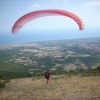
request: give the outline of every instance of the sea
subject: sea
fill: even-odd
[[[100,29],[93,29],[95,30],[91,29],[85,29],[82,31],[78,30],[74,30],[68,29],[70,30],[52,30],[46,31],[44,30],[40,31],[24,32],[18,32],[17,34],[13,34],[10,32],[4,32],[0,33],[0,44],[8,44],[21,43],[36,42],[45,41],[60,40],[74,39],[81,38],[85,38],[96,37],[100,37]]]

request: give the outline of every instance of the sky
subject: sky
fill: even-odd
[[[31,42],[37,41],[56,40],[66,39],[81,38],[96,37],[100,37],[100,0],[0,0],[0,44],[12,43]],[[29,22],[22,27],[17,34],[12,35],[12,28],[15,22],[22,16],[30,12],[38,10],[43,10],[46,9],[60,9],[69,11],[74,13],[81,18],[84,24],[84,28],[85,27],[83,31],[79,31],[79,28],[77,24],[71,19],[67,17],[61,16],[49,16],[38,18]]]

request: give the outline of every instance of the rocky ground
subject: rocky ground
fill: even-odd
[[[64,75],[57,75],[55,76],[51,76],[51,78],[49,84],[46,84],[46,79],[45,81],[44,77],[34,77],[30,78],[16,79],[11,80],[10,82],[6,84],[6,86],[2,91],[0,94],[0,100],[100,100],[100,76],[82,77],[78,76],[74,76],[68,77]]]

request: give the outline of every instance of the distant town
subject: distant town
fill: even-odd
[[[89,68],[96,68],[99,64],[100,66],[100,38],[85,38],[83,39],[76,39],[66,40],[52,41],[48,41],[33,43],[27,43],[9,44],[0,44],[0,71],[4,73],[5,72],[13,72],[18,70],[27,72],[29,73],[33,73],[46,70],[46,69],[50,69],[52,71],[57,71],[64,70],[68,72],[72,70],[85,70]]]

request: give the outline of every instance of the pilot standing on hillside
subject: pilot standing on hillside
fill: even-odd
[[[50,70],[47,70],[47,71],[42,74],[44,74],[47,81],[46,80],[47,83],[47,85],[50,79]]]

